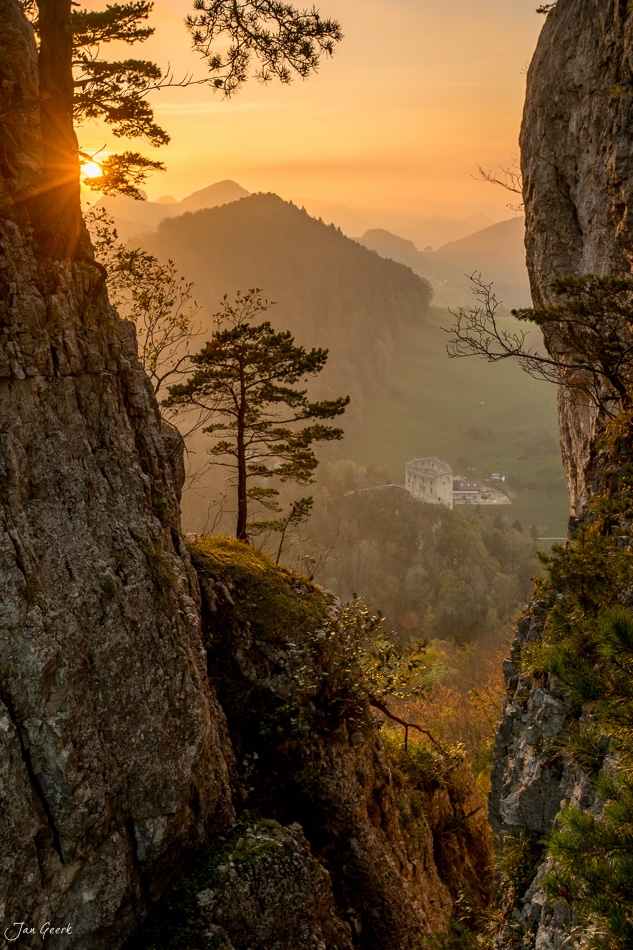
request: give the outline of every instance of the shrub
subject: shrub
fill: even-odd
[[[567,901],[587,925],[590,946],[602,950],[621,950],[633,946],[633,612],[628,606],[631,584],[631,524],[633,520],[633,467],[628,460],[633,440],[633,414],[627,409],[612,424],[605,438],[614,463],[607,488],[593,497],[586,520],[572,533],[566,546],[555,548],[551,555],[543,558],[549,575],[538,591],[549,609],[542,641],[523,656],[526,668],[539,675],[549,673],[570,698],[571,715],[561,750],[587,773],[604,808],[596,815],[569,805],[563,810],[547,845],[553,864],[543,883],[550,899]]]

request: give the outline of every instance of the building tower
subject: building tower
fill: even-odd
[[[431,504],[441,504],[453,509],[453,471],[451,466],[437,458],[415,459],[407,463],[405,469],[405,488],[415,499]]]

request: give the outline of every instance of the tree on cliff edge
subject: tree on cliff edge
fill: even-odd
[[[153,113],[143,99],[163,78],[155,64],[134,59],[117,63],[98,59],[96,49],[114,39],[130,43],[142,42],[153,29],[142,25],[152,7],[144,0],[109,7],[104,11],[72,11],[72,0],[37,0],[36,26],[39,37],[40,116],[43,145],[42,174],[22,200],[28,200],[42,254],[59,259],[90,255],[80,210],[78,145],[73,122],[74,118],[102,118],[113,126],[116,135],[141,135],[156,144],[169,140],[165,132],[153,122]],[[316,10],[304,11],[277,0],[194,0],[194,13],[186,18],[194,50],[204,58],[210,73],[208,83],[231,96],[251,74],[264,83],[275,77],[288,83],[294,74],[304,77],[317,68],[321,55],[330,55],[341,33],[337,22],[321,18]],[[126,153],[109,162],[110,185],[138,184],[146,168],[157,165],[138,153]]]
[[[311,483],[318,462],[312,447],[315,443],[342,439],[343,430],[322,423],[342,414],[349,402],[349,397],[316,402],[309,402],[305,389],[296,388],[305,378],[319,374],[327,361],[328,351],[316,348],[309,351],[295,345],[290,331],[275,332],[269,320],[255,325],[252,320],[269,309],[270,304],[261,298],[258,290],[252,290],[230,303],[224,296],[224,310],[216,315],[218,328],[201,352],[190,358],[196,370],[185,383],[169,387],[169,397],[162,403],[167,407],[196,410],[215,420],[202,429],[218,439],[209,451],[211,456],[236,472],[237,504],[236,538],[247,541],[249,530],[265,527],[282,532],[287,519],[248,524],[248,503],[259,502],[276,514],[281,513],[276,501],[278,490],[251,482],[267,482],[276,477],[282,482]],[[310,510],[312,500],[304,498],[295,503],[288,518],[304,517]]]

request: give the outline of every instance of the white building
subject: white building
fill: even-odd
[[[453,471],[451,467],[437,458],[433,458],[415,459],[407,463],[405,469],[405,488],[415,499],[431,504],[441,504],[453,509]]]

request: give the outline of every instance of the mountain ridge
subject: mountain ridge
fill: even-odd
[[[122,240],[127,240],[141,232],[158,227],[162,220],[182,214],[213,207],[238,200],[249,195],[249,192],[233,180],[226,179],[197,190],[179,201],[174,199],[157,201],[138,200],[122,195],[102,197],[96,204],[97,209],[103,209],[114,218],[119,236]]]
[[[430,281],[434,291],[435,302],[439,305],[454,307],[467,306],[472,298],[469,276],[475,272],[481,273],[485,281],[493,282],[498,299],[505,302],[507,309],[532,305],[522,237],[524,228],[523,218],[510,218],[443,245],[435,251],[420,251],[410,239],[383,229],[371,229],[358,238],[361,243],[382,255],[399,261]]]

